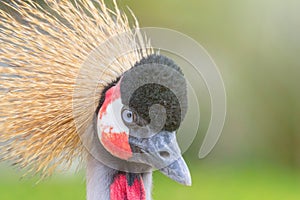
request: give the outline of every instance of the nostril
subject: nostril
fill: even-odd
[[[160,151],[159,153],[161,157],[166,158],[168,158],[170,156],[169,152],[165,151]]]

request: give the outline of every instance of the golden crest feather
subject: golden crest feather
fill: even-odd
[[[150,45],[143,40],[138,30],[139,26],[135,18],[135,25],[131,27],[127,15],[120,11],[115,0],[113,9],[109,9],[102,0],[97,1],[85,0],[77,0],[73,2],[66,0],[46,0],[47,6],[42,6],[32,1],[13,0],[10,4],[4,3],[14,14],[0,9],[0,18],[1,22],[0,31],[0,99],[0,159],[11,161],[22,168],[27,168],[29,172],[41,173],[43,177],[51,175],[59,165],[67,169],[75,158],[83,157],[85,151],[79,136],[92,121],[94,112],[94,107],[98,103],[103,86],[113,80],[131,67],[145,55],[151,53]],[[105,59],[112,54],[112,49],[131,49],[134,45],[138,49],[117,59],[109,66],[103,66],[103,71],[99,72],[99,67],[92,67],[88,70],[82,71],[81,67],[91,52],[108,39],[124,32],[130,33],[130,37],[123,38],[106,50],[96,53],[97,57],[91,65]],[[85,95],[74,95],[74,91],[79,92]],[[95,82],[99,82],[96,88],[90,88],[95,86]],[[135,41],[137,34],[140,41]],[[82,102],[74,105],[74,97],[76,102]],[[78,89],[78,83],[83,83]],[[96,77],[100,73],[102,77]]]

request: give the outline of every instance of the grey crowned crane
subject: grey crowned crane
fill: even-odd
[[[86,164],[87,200],[151,200],[152,172],[155,168],[177,182],[187,185],[191,185],[190,173],[182,157],[176,139],[176,132],[187,110],[187,88],[185,79],[181,70],[172,60],[155,51],[139,31],[137,20],[134,26],[130,26],[126,15],[121,12],[114,1],[114,9],[108,9],[103,1],[79,0],[75,1],[59,0],[45,0],[46,4],[42,6],[30,0],[26,1],[16,0],[4,4],[12,12],[0,11],[0,39],[1,43],[0,56],[1,68],[0,79],[0,132],[0,159],[26,169],[28,173],[39,174],[43,178],[52,174],[57,169],[68,168],[78,158]],[[119,52],[127,52],[120,56]]]

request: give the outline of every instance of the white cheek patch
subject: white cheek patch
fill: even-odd
[[[129,135],[129,131],[128,127],[124,124],[122,119],[121,116],[121,112],[123,105],[120,98],[119,98],[107,105],[106,111],[102,113],[101,120],[100,118],[101,108],[100,110],[97,117],[97,128],[98,136],[101,142],[102,134],[102,133],[106,133],[113,132],[117,134],[118,133],[124,133],[124,132],[128,135]]]

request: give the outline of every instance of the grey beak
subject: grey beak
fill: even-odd
[[[188,168],[183,158],[181,156],[179,159],[166,167],[160,169],[161,172],[165,175],[179,183],[180,183],[184,185],[190,186],[192,185],[190,173]]]
[[[191,178],[189,170],[181,154],[180,149],[176,140],[176,136],[175,132],[162,131],[154,135],[149,138],[142,138],[130,137],[129,142],[132,148],[133,149],[137,150],[135,154],[132,158],[132,161],[143,163],[147,164],[157,169],[161,172],[168,177],[181,184],[191,186]]]

